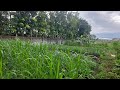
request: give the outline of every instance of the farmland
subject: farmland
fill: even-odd
[[[116,79],[120,78],[119,67],[120,62],[119,61],[119,47],[120,43],[118,42],[114,42],[103,44],[97,44],[89,46],[72,46],[66,45],[48,44],[44,44],[38,43],[40,44],[35,44],[29,41],[25,41],[18,39],[14,40],[0,40],[0,57],[1,55],[0,61],[1,59],[0,77],[3,79]],[[88,53],[96,53],[100,55],[99,60],[99,62],[95,61],[98,59],[95,59],[89,55],[85,55],[86,51]]]
[[[85,15],[85,12],[75,11],[0,11],[0,79],[120,79],[120,43],[119,39],[114,36],[114,30],[118,35],[119,27],[120,25],[113,23],[108,22],[109,14],[101,16],[104,18],[98,16],[103,15],[98,12],[87,12],[86,15],[91,16],[90,19],[85,18],[79,15]],[[106,40],[105,38],[109,38],[104,33],[110,32],[110,38],[112,35],[113,40]],[[99,18],[94,19],[92,14],[97,15]],[[98,37],[97,34],[103,35],[102,37]],[[107,19],[102,16],[107,16]],[[93,19],[93,22],[88,21]],[[100,23],[102,19],[104,22]],[[103,23],[105,25],[99,25]],[[115,25],[115,27],[111,27]],[[104,39],[99,38],[104,38]]]

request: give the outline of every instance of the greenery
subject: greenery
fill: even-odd
[[[75,46],[89,46],[95,44],[95,43],[97,40],[95,35],[82,35],[76,39],[68,40],[65,41],[64,45]]]
[[[116,63],[120,64],[119,63],[118,60],[114,57],[111,56],[111,54],[115,54],[116,56],[116,51],[114,48],[114,43],[108,43],[110,44],[109,47],[99,46],[99,43],[97,47],[88,46],[90,47],[80,46],[82,47],[76,46],[59,45],[55,44],[56,45],[48,44],[36,44],[32,43],[29,41],[22,41],[18,39],[14,40],[1,40],[0,43],[0,51],[1,59],[0,57],[2,68],[0,71],[0,74],[2,79],[28,79],[32,78],[57,79],[86,79],[86,78],[90,79],[94,79],[98,78],[99,79],[116,78],[120,78],[119,69],[119,67],[116,67]],[[99,53],[101,57],[100,60],[101,63],[99,63],[95,62],[93,58],[89,56],[85,56],[84,53],[86,52],[91,53],[96,52],[94,53]]]
[[[86,20],[79,18],[79,14],[78,12],[58,11],[13,11],[0,11],[0,34],[3,35],[26,36],[37,37],[41,37],[42,39],[47,38],[53,39],[51,38],[60,39],[77,39],[75,38],[79,37],[84,34],[90,34],[91,28],[91,27]]]
[[[91,29],[91,25],[84,19],[79,17],[79,13],[78,12],[66,11],[0,11],[0,35],[3,36],[16,36],[15,40],[11,39],[0,39],[0,78],[3,79],[59,79],[120,79],[120,42],[118,41],[104,41],[97,39],[95,35],[90,35]],[[45,40],[43,39],[48,39],[52,41],[52,39],[56,41],[57,42],[53,44],[37,42],[37,43],[32,42],[32,37],[40,37],[40,39]],[[24,37],[31,37],[31,39],[29,40],[21,40],[17,37],[19,36]],[[57,43],[59,39],[64,40],[64,43],[60,44]]]

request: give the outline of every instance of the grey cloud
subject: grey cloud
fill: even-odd
[[[91,22],[91,24],[93,28],[93,32],[100,32],[98,33],[105,32],[120,32],[120,23],[117,23],[111,20],[111,16],[120,15],[120,12],[114,11],[90,11],[86,12],[88,11],[82,12],[84,11],[80,12],[81,13],[81,17],[82,17],[88,21],[90,24]]]

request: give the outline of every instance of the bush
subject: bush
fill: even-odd
[[[114,41],[113,43],[113,47],[114,49],[117,53],[117,59],[120,59],[120,42]]]
[[[79,37],[75,40],[67,40],[64,44],[64,45],[75,46],[88,46],[93,45],[96,39],[94,37],[93,39],[91,35],[81,35],[81,37]]]
[[[79,46],[80,45],[78,41],[77,43],[75,40],[68,40],[64,42],[64,45],[75,46]]]

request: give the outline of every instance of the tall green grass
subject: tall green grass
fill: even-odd
[[[2,78],[2,72],[3,74],[2,69],[2,57],[3,55],[2,46],[0,46],[0,78]]]
[[[0,64],[0,74],[1,78],[8,79],[17,79],[21,78],[26,79],[32,78],[33,79],[37,78],[44,79],[63,79],[67,78],[71,79],[78,78],[83,78],[87,77],[90,78],[93,72],[93,69],[91,68],[95,67],[96,63],[91,60],[91,58],[87,59],[89,58],[83,56],[79,53],[74,53],[71,51],[77,51],[77,48],[81,53],[82,49],[81,47],[81,49],[77,47],[78,48],[73,47],[73,49],[70,47],[66,48],[66,46],[58,45],[39,44],[34,44],[29,41],[27,42],[16,39],[18,40],[8,40],[0,41],[0,56],[1,54],[0,60],[2,64]]]
[[[0,78],[7,79],[84,79],[86,78],[93,79],[95,78],[94,71],[95,73],[95,68],[99,65],[95,62],[94,62],[92,58],[84,55],[85,52],[90,52],[90,53],[94,52],[99,53],[102,57],[102,59],[107,60],[107,52],[109,52],[113,51],[112,48],[101,46],[94,46],[96,47],[91,46],[87,47],[73,46],[61,45],[43,44],[36,44],[32,43],[29,41],[22,41],[18,39],[14,40],[0,40]],[[100,77],[99,75],[105,75],[103,74],[99,74],[98,76]],[[102,73],[104,72],[99,72]]]

